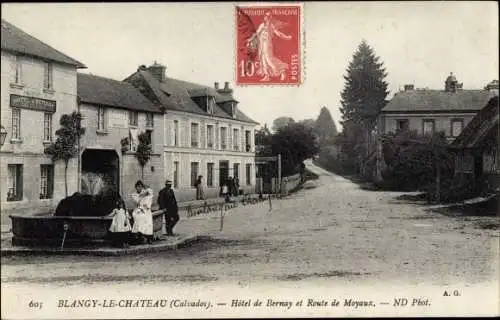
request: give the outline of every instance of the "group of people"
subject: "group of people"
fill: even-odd
[[[227,181],[223,183],[221,191],[222,196],[224,197],[226,202],[230,201],[231,196],[238,196],[239,194],[239,179],[236,177],[228,177]]]
[[[132,199],[136,207],[131,214],[127,211],[123,200],[117,201],[115,209],[109,214],[113,219],[109,230],[112,236],[113,243],[117,246],[123,247],[127,247],[132,243],[147,243],[151,244],[153,240],[153,218],[151,209],[153,202],[153,190],[140,180],[135,183],[136,192],[132,194]],[[178,207],[174,192],[171,187],[173,182],[167,180],[163,189],[159,193],[157,201],[160,209],[164,213],[167,236],[173,236],[173,229],[179,220]]]

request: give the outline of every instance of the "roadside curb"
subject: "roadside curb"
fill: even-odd
[[[90,249],[74,248],[69,248],[61,250],[57,248],[41,248],[21,246],[17,247],[1,248],[1,257],[44,254],[57,255],[79,255],[102,256],[114,256],[131,255],[147,253],[155,253],[180,249],[180,248],[184,248],[198,242],[211,240],[212,237],[205,235],[193,235],[191,236],[185,236],[172,242],[167,242],[163,239],[160,243],[148,245],[138,245],[125,249],[105,247],[106,248],[94,248]]]

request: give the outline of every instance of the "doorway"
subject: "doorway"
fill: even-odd
[[[81,193],[94,195],[107,193],[110,192],[119,192],[120,188],[120,181],[119,158],[115,150],[90,149],[86,149],[82,154],[81,161],[82,166]]]
[[[222,186],[227,180],[229,176],[229,161],[219,161],[219,186],[222,187]]]

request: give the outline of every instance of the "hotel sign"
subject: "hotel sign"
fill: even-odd
[[[52,113],[56,111],[56,101],[37,98],[17,95],[11,93],[10,98],[10,106],[16,108],[20,108],[38,111],[48,112],[52,112]]]

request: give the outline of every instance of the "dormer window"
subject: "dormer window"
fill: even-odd
[[[231,105],[231,114],[233,118],[236,118],[236,102],[232,102]]]
[[[213,114],[214,110],[215,102],[215,97],[208,97],[207,102],[207,113],[212,114]]]

